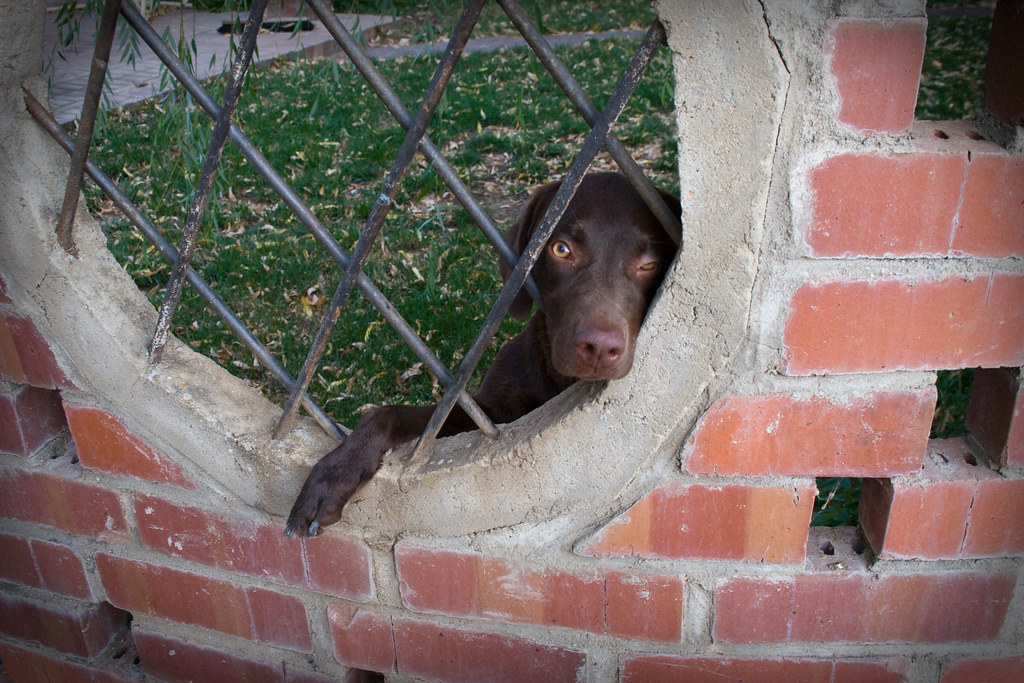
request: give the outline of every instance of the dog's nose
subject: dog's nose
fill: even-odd
[[[620,330],[609,330],[586,326],[576,331],[572,340],[578,357],[586,367],[596,369],[612,366],[620,359],[625,348],[626,342],[624,333]]]

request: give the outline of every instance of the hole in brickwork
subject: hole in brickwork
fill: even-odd
[[[831,477],[816,479],[818,492],[815,499],[814,508],[811,521],[811,526],[837,527],[842,526],[856,526],[858,522],[858,510],[861,487],[861,479],[846,477]]]
[[[978,464],[977,458],[971,453],[964,453],[964,461],[969,465],[973,466],[977,466]]]
[[[969,130],[965,132],[965,136],[971,140],[980,141],[985,140],[984,136],[977,132],[973,130]]]
[[[133,615],[129,612],[124,612],[124,627],[112,641],[106,651],[106,658],[108,662],[105,668],[109,671],[116,674],[125,680],[135,680],[140,679],[141,673],[140,667],[141,659],[137,652],[132,633]]]
[[[835,547],[831,541],[826,540],[819,545],[819,550],[825,555],[831,556],[835,554]]]
[[[931,438],[952,438],[966,435],[965,417],[974,375],[974,369],[954,369],[937,372],[936,387],[938,394],[930,435]]]
[[[851,547],[855,554],[861,555],[869,549],[869,546],[861,528],[858,528]]]
[[[916,119],[933,121],[977,119],[984,110],[984,76],[990,36],[994,4],[972,0],[952,8],[947,3],[928,2],[927,40],[915,115]]]
[[[346,683],[383,683],[386,679],[382,673],[367,670],[357,669],[350,669],[343,680]]]
[[[949,135],[940,129],[936,129],[932,132],[934,136],[940,139],[946,140],[949,139]]]

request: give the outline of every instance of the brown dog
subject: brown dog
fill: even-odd
[[[535,314],[524,331],[503,345],[474,398],[495,424],[512,422],[558,394],[577,380],[606,380],[623,378],[632,367],[636,336],[649,305],[677,250],[674,244],[627,180],[617,173],[596,173],[586,176],[531,273],[543,298],[543,309]],[[313,466],[290,513],[285,532],[289,536],[315,536],[322,527],[339,521],[344,506],[360,485],[375,474],[386,451],[418,437],[434,412],[434,406],[381,406],[364,414],[346,440]],[[506,241],[521,254],[560,185],[553,182],[536,190],[520,220],[506,233]],[[472,422],[457,405],[441,429],[442,437],[476,428]],[[527,316],[533,303],[524,289],[513,303],[509,313],[518,319]],[[663,193],[666,202],[679,214],[679,200]],[[510,268],[501,264],[502,276],[507,276]]]

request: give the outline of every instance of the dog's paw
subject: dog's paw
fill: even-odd
[[[341,517],[344,506],[354,493],[360,481],[340,466],[336,458],[331,458],[332,453],[316,464],[304,484],[291,510],[284,531],[285,537],[315,537],[326,527],[338,521]]]

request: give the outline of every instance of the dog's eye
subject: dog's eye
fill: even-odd
[[[568,259],[571,255],[571,249],[565,242],[559,241],[552,244],[551,249],[552,254],[557,258],[562,259]]]
[[[643,264],[639,266],[638,270],[642,272],[648,272],[652,271],[656,268],[658,264],[654,261],[643,263]]]

